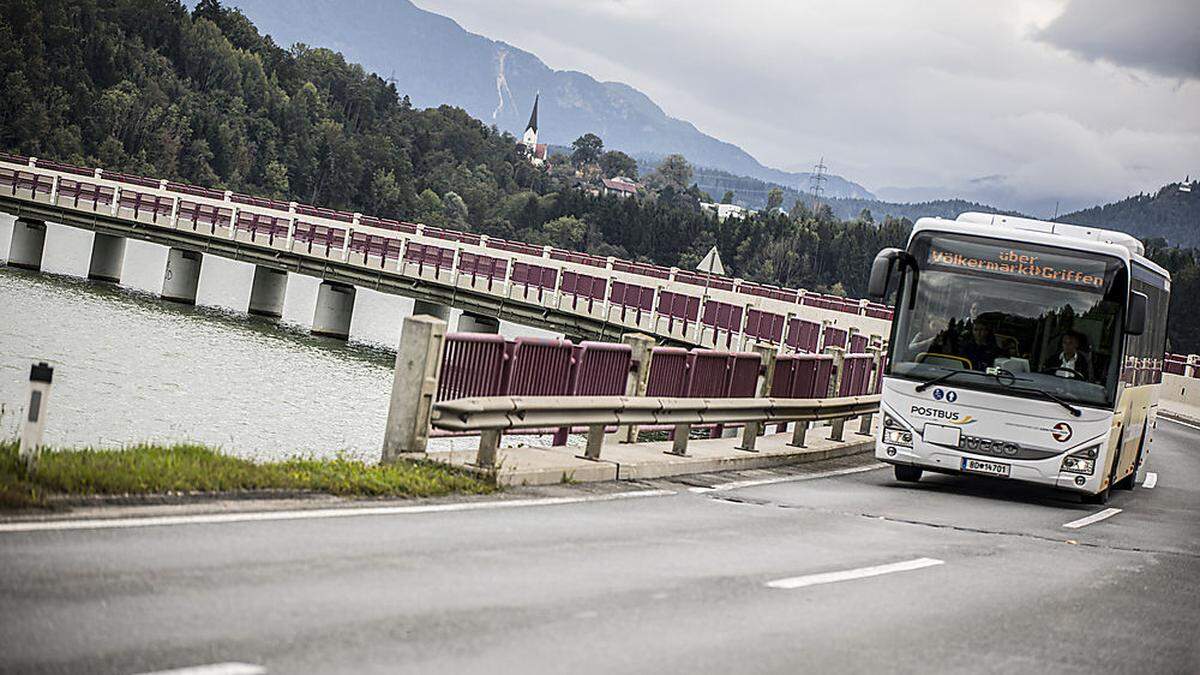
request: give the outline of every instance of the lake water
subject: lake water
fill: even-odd
[[[41,274],[0,266],[0,438],[16,437],[32,362],[47,361],[56,368],[49,402],[45,443],[61,447],[93,446],[118,447],[143,441],[198,441],[232,454],[259,459],[301,455],[326,457],[341,453],[373,461],[379,458],[393,371],[394,350],[403,318],[413,312],[411,299],[358,288],[349,343],[308,335],[319,279],[290,273],[283,317],[278,323],[245,314],[254,266],[213,256],[204,259],[195,308],[159,300],[167,248],[129,239],[122,283],[117,286],[86,281],[92,232],[49,224]],[[0,216],[0,259],[6,260],[11,239],[12,217]],[[475,438],[431,440],[431,449],[474,448]],[[507,336],[552,334],[502,321],[501,333]]]

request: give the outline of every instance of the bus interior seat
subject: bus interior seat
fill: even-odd
[[[923,352],[917,355],[916,362],[923,363],[961,370],[970,370],[970,361],[963,357],[937,353]]]

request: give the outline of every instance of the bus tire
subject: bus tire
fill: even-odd
[[[1107,487],[1097,494],[1085,494],[1081,495],[1081,502],[1085,504],[1102,505],[1108,503],[1111,490]]]
[[[920,467],[901,465],[894,465],[894,472],[896,480],[904,482],[918,482],[922,475],[923,471]]]

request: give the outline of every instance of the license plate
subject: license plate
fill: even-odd
[[[1010,465],[1001,463],[980,460],[969,458],[963,458],[961,467],[964,472],[970,472],[1005,477],[1009,477]]]

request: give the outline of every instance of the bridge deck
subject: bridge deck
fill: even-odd
[[[785,349],[811,351],[822,331],[832,331],[842,343],[851,329],[863,335],[886,336],[889,316],[886,308],[873,304],[701,274],[435,228],[139,177],[13,156],[0,157],[0,209],[21,217],[42,220],[198,251],[460,308],[466,311],[585,338],[613,338],[631,330],[647,333],[664,342],[706,347],[744,349],[756,343],[783,345]]]

